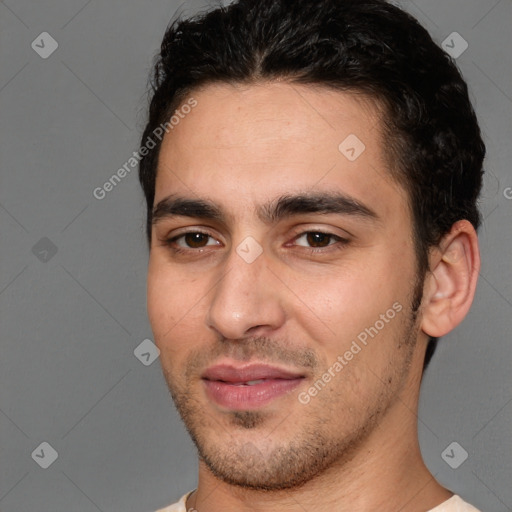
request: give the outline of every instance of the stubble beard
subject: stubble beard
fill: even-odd
[[[298,488],[323,474],[334,466],[342,468],[351,459],[395,401],[408,375],[416,344],[418,329],[416,319],[421,298],[417,287],[406,319],[398,333],[399,339],[395,340],[398,354],[393,366],[382,380],[383,385],[370,404],[365,404],[356,413],[359,417],[351,417],[352,427],[349,432],[340,433],[345,417],[353,413],[335,407],[328,391],[320,392],[316,398],[316,408],[309,404],[293,410],[295,414],[288,415],[282,422],[286,422],[288,427],[296,421],[302,426],[292,439],[273,443],[274,438],[279,439],[279,424],[271,428],[265,427],[272,418],[266,411],[241,411],[226,413],[228,427],[224,418],[217,420],[206,412],[198,399],[192,394],[187,379],[182,386],[164,368],[164,374],[175,405],[198,451],[199,457],[214,476],[231,485],[259,491],[276,491]],[[340,415],[338,423],[332,416],[336,413]]]

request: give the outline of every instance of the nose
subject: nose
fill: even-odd
[[[285,321],[286,315],[283,306],[284,297],[279,281],[268,267],[264,252],[255,260],[248,264],[237,252],[233,251],[230,255],[223,270],[224,274],[215,287],[208,310],[206,320],[208,327],[227,339],[241,339],[245,337],[268,334],[282,326]]]

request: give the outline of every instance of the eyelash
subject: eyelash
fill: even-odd
[[[321,234],[326,235],[335,240],[337,242],[320,248],[299,246],[303,250],[310,254],[324,254],[333,250],[342,250],[349,242],[349,240],[329,232],[320,230],[309,230],[298,233],[293,239],[294,241],[308,234]],[[205,246],[197,249],[191,248],[187,249],[174,245],[176,241],[190,234],[201,234],[209,237],[214,238],[210,233],[198,230],[184,232],[178,235],[164,240],[164,245],[168,246],[175,254],[186,254],[190,255],[196,253],[201,253],[210,246]]]

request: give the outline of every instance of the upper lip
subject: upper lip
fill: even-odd
[[[221,364],[210,367],[202,374],[202,378],[208,380],[235,383],[245,382],[264,379],[295,379],[305,377],[302,374],[266,364],[255,363],[242,366],[237,366],[229,364]]]

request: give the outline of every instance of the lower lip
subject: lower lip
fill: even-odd
[[[245,410],[256,409],[268,404],[273,400],[290,392],[294,389],[302,382],[303,378],[296,378],[294,379],[267,379],[260,383],[252,385],[236,385],[220,381],[202,380],[205,384],[208,397],[217,404],[228,409]]]

